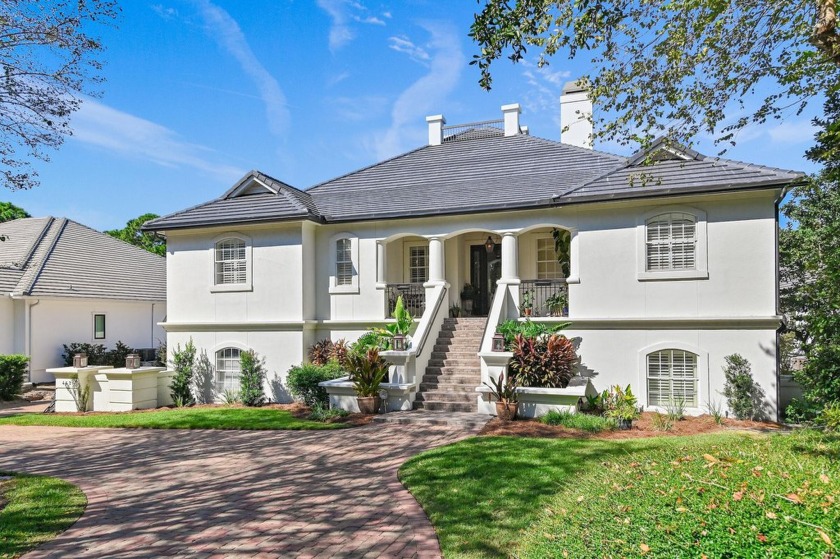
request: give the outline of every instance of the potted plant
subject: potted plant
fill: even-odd
[[[506,379],[504,372],[501,372],[498,379],[490,378],[491,384],[483,383],[492,390],[492,394],[496,399],[496,412],[498,417],[503,421],[510,421],[515,419],[518,408],[518,402],[516,392],[516,385],[509,375]]]
[[[562,291],[558,291],[548,298],[546,299],[545,304],[552,316],[562,316],[567,313],[568,302],[568,298],[566,293]]]
[[[533,290],[528,290],[523,293],[522,303],[521,301],[520,305],[520,309],[525,317],[530,317],[533,310],[534,298],[534,294]]]
[[[474,302],[477,292],[476,288],[471,283],[465,283],[461,292],[460,295],[462,306],[464,313],[468,315],[472,314]]]
[[[388,374],[389,366],[379,354],[379,350],[375,348],[370,348],[357,352],[351,352],[347,358],[350,379],[357,394],[357,401],[360,412],[364,414],[372,414],[377,413],[382,403],[379,394],[380,386]]]
[[[461,306],[457,304],[452,304],[449,309],[449,313],[450,317],[455,318],[457,318],[461,316],[462,311]]]

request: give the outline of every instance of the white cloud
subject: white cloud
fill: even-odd
[[[232,182],[242,176],[244,170],[238,167],[220,162],[221,156],[212,149],[182,140],[176,132],[164,126],[118,110],[90,99],[84,99],[80,109],[72,116],[73,140],[99,147],[119,155],[151,162],[163,166],[177,168],[191,168],[224,181]]]
[[[161,4],[152,4],[150,7],[155,13],[165,20],[169,20],[178,17],[179,13],[175,8],[165,6]]]
[[[334,52],[340,49],[355,38],[355,33],[351,26],[352,23],[385,26],[385,21],[369,13],[369,9],[359,2],[351,0],[317,0],[318,6],[328,14],[332,20],[332,24],[329,34],[329,49]],[[391,16],[387,12],[383,15],[386,19]]]
[[[343,120],[353,122],[369,121],[382,115],[388,111],[388,99],[381,96],[372,95],[352,98],[350,97],[338,97],[326,100],[328,104],[337,115]]]
[[[785,121],[767,130],[767,134],[773,142],[777,142],[790,144],[794,143],[813,142],[818,129],[810,119],[799,119],[801,120]]]
[[[224,10],[206,0],[198,0],[199,10],[213,38],[231,55],[236,59],[245,74],[249,76],[256,86],[264,104],[269,128],[273,134],[280,136],[284,134],[288,126],[290,119],[285,96],[277,81],[259,61],[249,45],[237,22]]]
[[[547,64],[541,67],[524,59],[520,63],[524,69],[522,74],[528,87],[522,94],[523,98],[523,105],[529,113],[547,113],[557,126],[560,126],[560,117],[559,100],[562,93],[562,87],[571,77],[571,72],[562,70],[552,70]]]
[[[429,72],[402,92],[394,104],[391,113],[391,124],[388,130],[376,136],[371,143],[378,159],[385,159],[406,150],[408,141],[423,138],[424,116],[441,112],[443,102],[456,87],[466,63],[459,39],[460,33],[453,25],[440,22],[425,22],[420,24],[430,35],[430,41],[424,46],[432,52]]]
[[[423,48],[416,45],[406,36],[393,36],[388,38],[389,44],[389,48],[398,52],[404,53],[417,62],[424,63],[430,59],[429,53]]]

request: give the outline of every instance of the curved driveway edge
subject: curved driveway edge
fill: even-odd
[[[471,434],[459,429],[410,425],[372,425],[360,428],[331,431],[215,431],[87,429],[0,426],[0,469],[52,475],[79,485],[88,497],[88,507],[79,521],[61,536],[24,556],[30,558],[177,557],[206,558],[226,557],[259,558],[440,557],[439,545],[432,526],[419,505],[397,480],[397,469],[408,457],[432,447],[453,442]]]

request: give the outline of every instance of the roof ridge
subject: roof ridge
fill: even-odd
[[[25,256],[20,262],[14,263],[18,270],[22,270],[26,268],[27,265],[37,249],[49,228],[55,219],[52,215],[45,218],[23,218],[26,219],[43,219],[47,220],[30,246]]]
[[[38,244],[38,248],[32,255],[32,264],[24,273],[18,283],[13,292],[14,295],[28,295],[31,291],[44,268],[48,259],[55,247],[68,222],[68,218],[51,218],[50,226],[50,231],[40,239]],[[49,244],[44,245],[45,242]]]
[[[627,157],[592,148],[588,148],[566,143],[559,141],[529,134],[519,134],[513,137],[523,136],[523,137],[558,146],[582,153],[596,154],[608,157],[612,159],[627,161]]]

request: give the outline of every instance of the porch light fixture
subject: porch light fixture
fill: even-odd
[[[492,253],[493,252],[495,247],[495,243],[490,235],[488,237],[484,245],[488,253]]]
[[[140,367],[141,359],[139,354],[128,354],[126,357],[126,362],[125,367],[128,369],[136,369]]]
[[[503,352],[505,349],[505,338],[503,334],[499,333],[495,333],[492,339],[492,352]]]
[[[73,368],[84,368],[88,366],[88,357],[86,353],[77,353],[73,355]]]
[[[406,340],[404,335],[400,334],[396,334],[393,338],[393,351],[406,351]]]

